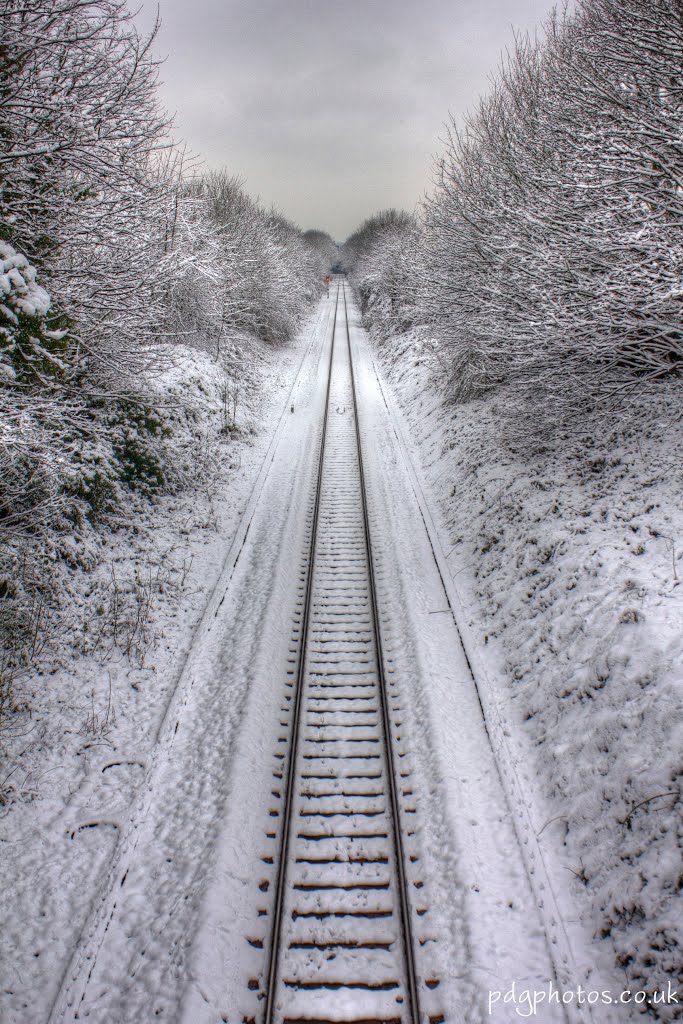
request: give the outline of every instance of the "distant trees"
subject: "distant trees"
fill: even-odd
[[[340,254],[340,248],[327,232],[315,229],[310,229],[303,232],[303,241],[307,247],[314,274],[320,281],[330,274],[333,266],[338,262]]]
[[[407,212],[388,209],[368,218],[344,244],[343,256],[344,264],[358,292],[364,317],[368,326],[380,337],[400,333],[412,326],[418,313],[419,287],[418,269],[420,265],[422,240],[417,219]]]
[[[575,15],[553,14],[541,39],[521,38],[501,67],[491,89],[458,130],[454,121],[437,169],[435,187],[421,210],[419,232],[409,242],[418,264],[417,318],[440,339],[449,354],[454,395],[464,397],[512,381],[521,406],[554,419],[570,416],[581,406],[619,400],[623,395],[680,372],[683,365],[683,325],[681,321],[683,249],[683,20],[679,0],[580,0]],[[396,264],[394,235],[375,250],[373,272],[387,295],[392,292],[391,271]],[[397,321],[390,302],[387,323]],[[411,304],[415,290],[409,273]]]
[[[168,247],[176,256],[179,268],[166,285],[167,310],[166,335],[184,343],[204,348],[219,356],[231,336],[252,333],[273,344],[286,342],[295,331],[307,302],[320,294],[323,276],[316,257],[300,230],[275,212],[265,210],[246,193],[240,181],[224,170],[213,170],[192,178],[178,189],[173,231]]]

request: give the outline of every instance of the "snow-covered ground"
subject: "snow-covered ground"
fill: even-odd
[[[505,444],[503,393],[454,407],[439,390],[441,367],[432,347],[407,336],[383,348],[385,368],[408,422],[414,459],[420,464],[445,542],[445,561],[481,680],[483,702],[494,734],[505,737],[498,756],[515,770],[514,791],[526,794],[536,838],[566,917],[577,918],[587,942],[578,959],[611,982],[609,989],[683,995],[681,972],[681,797],[683,606],[683,533],[680,385],[664,386],[611,432],[575,426],[542,453],[520,455]],[[662,1020],[679,1019],[681,1004],[620,1006],[618,1020],[640,1012]],[[598,1005],[595,1019],[606,1020],[604,1006]]]
[[[27,1024],[47,1020],[70,958],[97,902],[129,816],[149,770],[200,620],[240,529],[245,528],[290,405],[305,357],[325,326],[326,310],[318,307],[292,346],[279,350],[245,339],[247,360],[236,384],[212,358],[193,350],[175,350],[172,368],[155,383],[175,423],[174,443],[198,482],[193,488],[142,507],[130,531],[110,534],[99,568],[75,583],[71,622],[74,645],[49,659],[44,673],[23,681],[19,697],[30,704],[30,711],[15,717],[0,732],[3,804],[0,831],[4,883],[0,895],[1,1021]],[[228,436],[224,432],[226,393],[238,428]]]
[[[385,381],[351,302],[350,315],[384,652],[405,712],[401,738],[415,782],[416,838],[423,867],[421,927],[441,982],[434,996],[447,1021],[512,1021],[531,1014],[533,993],[574,993],[570,1006],[539,1004],[535,1020],[612,1024],[637,1018],[634,1005],[577,1007],[577,989],[618,994],[627,987],[665,989],[675,970],[675,903],[676,747],[681,565],[675,452],[664,455],[663,436],[672,437],[673,400],[661,403],[648,435],[608,445],[567,439],[562,460],[538,456],[523,463],[504,448],[493,402],[450,409],[433,393],[429,359],[417,349]],[[281,706],[299,620],[296,613],[316,467],[334,299],[323,300],[293,347],[259,353],[258,369],[237,407],[241,434],[220,440],[225,382],[210,359],[189,353],[159,386],[171,403],[179,388],[197,413],[183,420],[188,458],[204,459],[201,489],[158,502],[133,534],[118,537],[75,612],[83,623],[83,643],[51,671],[30,682],[31,711],[0,737],[8,765],[6,813],[0,822],[4,872],[0,1018],[10,1024],[91,1019],[99,1024],[131,1024],[159,1018],[193,1024],[240,1023],[258,1011],[273,863],[272,759],[279,742]],[[120,599],[120,630],[97,634],[98,607]]]
[[[352,338],[357,362],[362,440],[367,468],[369,509],[386,662],[400,692],[404,713],[401,731],[406,770],[413,772],[422,872],[420,934],[429,949],[431,971],[442,980],[434,998],[447,1020],[487,1020],[489,993],[506,993],[516,979],[535,990],[566,984],[576,976],[570,949],[549,899],[547,913],[537,907],[520,840],[501,784],[463,650],[399,441],[355,310],[352,305]],[[273,840],[272,761],[286,680],[286,655],[298,623],[290,578],[302,548],[300,509],[282,533],[286,541],[274,568],[272,585],[278,596],[255,647],[249,697],[243,707],[236,753],[229,763],[228,799],[188,963],[188,984],[181,1007],[183,1024],[208,1024],[216,1020],[257,1019],[268,938],[267,895],[274,885]],[[501,1023],[519,1019],[514,1005],[500,1001],[490,1018]],[[556,1008],[545,1008],[545,1022],[575,1019]],[[297,499],[305,511],[313,483],[312,464],[307,468],[308,490]],[[347,415],[349,409],[337,408],[331,415]],[[335,1005],[324,1010],[334,1020]],[[343,1021],[345,1005],[337,1008]]]

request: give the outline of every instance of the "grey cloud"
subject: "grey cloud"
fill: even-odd
[[[512,27],[531,30],[549,11],[553,0],[361,0],[262,0],[248,3],[235,0],[160,0],[162,28],[156,44],[159,52],[169,54],[162,71],[164,102],[177,113],[179,132],[210,166],[223,165],[245,178],[247,188],[305,227],[321,227],[342,240],[369,214],[389,204],[411,209],[428,186],[430,165],[450,110],[456,117],[475,104],[497,62],[501,49],[513,41]],[[138,17],[142,25],[154,17],[150,0]]]

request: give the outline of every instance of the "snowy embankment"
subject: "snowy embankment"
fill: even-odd
[[[661,992],[680,984],[681,946],[680,861],[683,620],[683,532],[680,399],[679,385],[661,386],[648,405],[612,434],[577,426],[540,453],[518,455],[504,442],[502,393],[456,406],[437,390],[441,369],[433,350],[408,337],[381,347],[386,369],[409,422],[415,447],[450,542],[448,563],[474,632],[486,654],[488,675],[537,816],[537,830],[568,915],[580,917],[587,936],[588,952],[628,989]],[[674,1004],[645,1011],[662,1020],[673,1020],[682,1009]]]
[[[0,953],[4,983],[0,1003],[0,1019],[17,1024],[47,1019],[69,959],[90,914],[93,901],[149,765],[159,731],[205,605],[216,581],[282,414],[300,362],[307,331],[303,329],[297,344],[278,351],[254,339],[241,339],[241,364],[232,378],[222,366],[201,351],[174,349],[173,365],[154,385],[174,432],[168,442],[194,484],[179,493],[141,502],[130,518],[131,525],[106,535],[98,567],[89,573],[73,571],[69,640],[65,631],[46,658],[44,672],[22,680],[19,696],[27,710],[8,719],[0,731],[2,797],[0,839],[5,884],[2,890]]]

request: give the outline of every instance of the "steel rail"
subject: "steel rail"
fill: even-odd
[[[332,374],[339,302],[340,284],[338,284],[335,305],[320,451],[316,481],[314,506],[306,581],[306,595],[301,628],[297,674],[293,703],[292,726],[292,736],[282,811],[282,831],[273,910],[273,923],[269,953],[269,963],[264,1020],[265,1024],[272,1024],[280,956],[280,936],[286,887],[286,879],[289,851],[290,817],[295,787],[300,713],[306,662],[306,643],[310,616],[317,530],[321,496]]]
[[[374,640],[374,664],[378,686],[389,801],[393,851],[396,870],[397,910],[407,1001],[406,1024],[420,1024],[418,989],[407,879],[406,875],[388,693],[384,665],[363,461],[356,384],[350,335],[345,285],[342,280],[337,286],[324,413],[305,584],[305,594],[299,641],[297,672],[292,704],[291,739],[282,804],[280,845],[272,912],[273,916],[268,956],[266,997],[263,1024],[275,1024],[277,1011],[275,1004],[281,963],[283,922],[290,856],[291,817],[296,797],[297,764],[306,673],[321,499],[337,328],[342,294],[352,400],[354,409],[352,430],[356,444],[361,513],[366,561],[370,618]]]
[[[379,683],[379,689],[386,743],[386,754],[388,766],[387,777],[394,824],[394,840],[401,918],[403,929],[403,942],[412,1024],[419,1024],[420,1018],[417,976],[414,952],[408,886],[405,869],[404,853],[400,823],[399,802],[396,781],[396,775],[384,664],[374,569],[361,440],[355,373],[349,326],[345,284],[342,282],[342,291],[353,400],[362,504],[367,553],[370,599],[375,637],[376,664]]]

